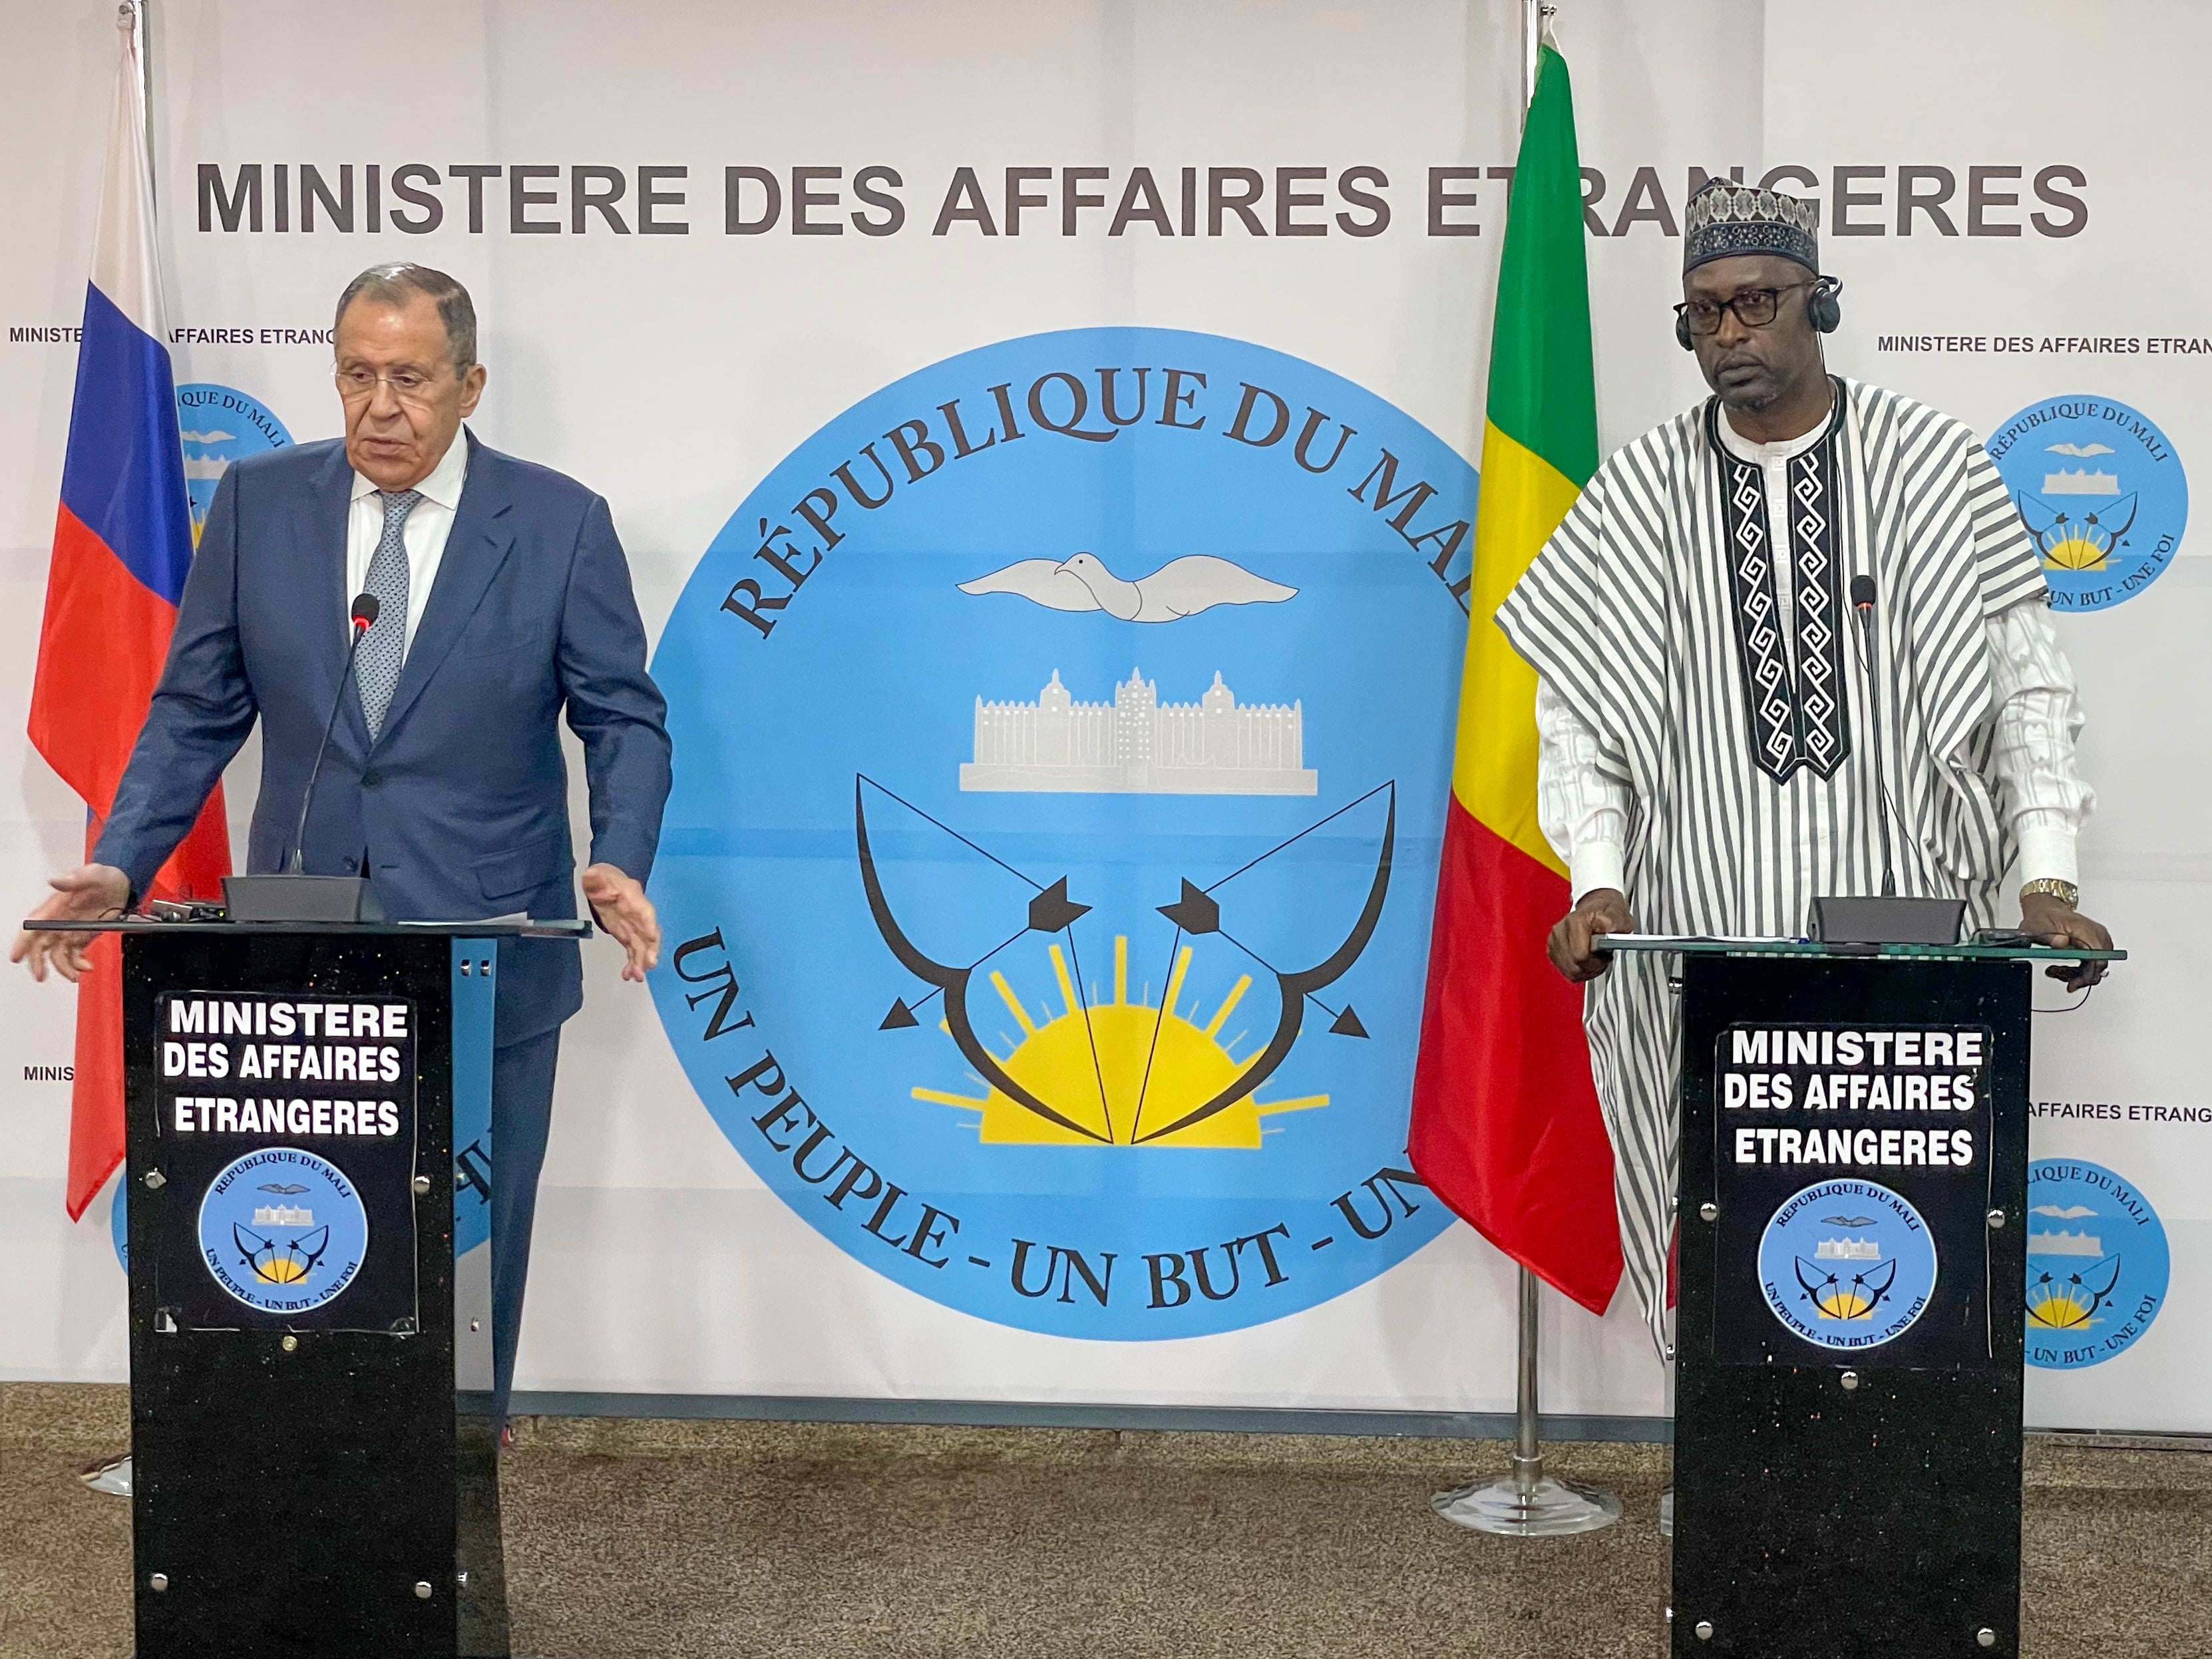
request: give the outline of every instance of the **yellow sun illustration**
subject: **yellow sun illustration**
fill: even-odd
[[[2039,1294],[2028,1305],[2029,1323],[2044,1328],[2063,1330],[2078,1329],[2092,1322],[2095,1309],[2095,1300],[2073,1285],[2056,1284],[2039,1287]]]
[[[2050,568],[2074,570],[2092,570],[2102,568],[2107,564],[2109,548],[2100,545],[2087,534],[2076,532],[2048,545],[2044,550],[2044,563]]]
[[[1815,1296],[1815,1304],[1821,1315],[1828,1318],[1848,1321],[1870,1318],[1875,1302],[1855,1288],[1837,1286]]]
[[[1179,1008],[1194,951],[1187,945],[1177,954],[1161,1006],[1128,1000],[1127,938],[1115,937],[1113,1000],[1085,1002],[1079,997],[1060,944],[1053,944],[1048,955],[1060,994],[1060,1011],[1036,1020],[1000,971],[993,971],[990,981],[1021,1032],[1008,1053],[996,1055],[1009,1078],[1070,1119],[1113,1145],[1169,1146],[1256,1150],[1261,1144],[1261,1119],[1270,1114],[1327,1106],[1327,1094],[1264,1103],[1246,1096],[1200,1121],[1164,1135],[1158,1132],[1214,1097],[1247,1071],[1261,1048],[1238,1060],[1218,1035],[1253,981],[1241,975],[1201,1026],[1198,999]],[[983,1144],[1091,1145],[1091,1139],[1039,1116],[994,1086],[975,1097],[915,1085],[913,1098],[981,1112],[980,1139]]]
[[[253,1271],[258,1278],[270,1284],[290,1284],[303,1279],[311,1269],[312,1263],[285,1251],[253,1263]]]

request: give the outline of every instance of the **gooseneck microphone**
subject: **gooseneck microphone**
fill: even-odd
[[[1873,745],[1873,760],[1882,857],[1881,896],[1891,897],[1897,895],[1890,821],[1890,803],[1885,779],[1877,686],[1879,659],[1875,619],[1875,584],[1870,575],[1861,574],[1851,578],[1850,598],[1859,623],[1867,685],[1869,736]]]
[[[337,691],[305,789],[288,866],[289,874],[303,873],[305,836],[314,790],[343,700],[344,686],[351,677],[354,662],[362,641],[378,618],[381,606],[375,594],[365,592],[355,598],[350,607],[350,637]]]

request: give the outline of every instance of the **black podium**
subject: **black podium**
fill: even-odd
[[[1829,945],[1798,941],[1716,941],[1622,937],[1611,946],[1679,953],[1682,1048],[1671,1652],[1748,1659],[1922,1659],[2018,1652],[2027,1106],[2033,963],[2123,955],[2006,946]]]
[[[106,925],[123,937],[137,1652],[139,1659],[301,1659],[301,1656],[449,1659],[458,1651],[453,1272],[456,1115],[487,1123],[499,943],[516,938],[581,937],[589,924],[507,920],[459,923],[295,924],[131,921]]]

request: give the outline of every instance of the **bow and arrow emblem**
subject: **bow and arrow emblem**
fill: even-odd
[[[1332,1008],[1317,995],[1348,973],[1373,938],[1387,897],[1395,847],[1395,783],[1387,781],[1206,886],[1182,877],[1177,898],[1156,908],[1176,929],[1170,960],[1186,936],[1217,936],[1255,962],[1278,986],[1281,1009],[1268,1042],[1228,1082],[1164,1124],[1140,1128],[1146,1093],[1152,1081],[1152,1057],[1148,1053],[1127,1145],[1143,1145],[1192,1127],[1252,1095],[1285,1062],[1304,1029],[1308,1001],[1331,1017],[1331,1033],[1361,1039],[1368,1034],[1352,1007]],[[1012,1075],[977,1035],[967,1000],[971,980],[992,958],[1030,933],[1064,936],[1072,959],[1076,951],[1073,924],[1092,908],[1070,897],[1067,877],[1042,884],[866,776],[855,775],[855,836],[862,884],[872,918],[888,948],[904,969],[932,988],[915,1002],[896,999],[880,1029],[916,1027],[920,1006],[941,995],[945,1026],[963,1058],[992,1089],[1048,1122],[1100,1145],[1115,1144],[1106,1082],[1092,1030],[1091,1060],[1107,1132],[1081,1122]],[[1340,943],[1309,966],[1280,968],[1241,941],[1224,926],[1219,890],[1234,879],[1380,793],[1388,800],[1377,856],[1360,911]],[[964,963],[939,961],[922,950],[898,921],[884,888],[869,831],[868,790],[877,791],[1013,875],[1033,890],[1020,926],[982,957]],[[1157,1020],[1165,1020],[1169,999],[1164,996]],[[1083,984],[1079,957],[1073,984]]]

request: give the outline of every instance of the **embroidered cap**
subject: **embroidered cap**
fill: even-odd
[[[1685,271],[1719,258],[1771,254],[1790,259],[1818,273],[1818,204],[1766,189],[1717,179],[1710,180],[1687,203],[1685,218]]]

